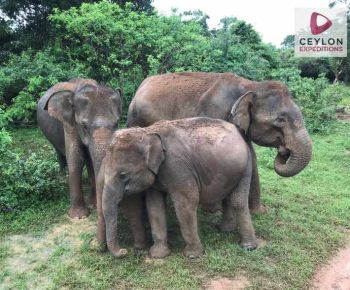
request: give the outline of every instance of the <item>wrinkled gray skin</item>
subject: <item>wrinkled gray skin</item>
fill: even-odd
[[[146,128],[134,128],[118,130],[114,135],[100,170],[97,185],[103,192],[102,197],[98,195],[98,204],[102,207],[103,215],[99,214],[99,226],[98,230],[101,244],[105,235],[109,251],[116,257],[124,256],[127,252],[119,247],[117,239],[117,227],[118,205],[128,197],[138,195],[146,190],[146,201],[154,244],[149,252],[152,257],[162,258],[170,253],[167,242],[166,216],[163,201],[165,193],[169,194],[174,204],[182,235],[186,243],[184,254],[189,257],[198,257],[204,252],[198,235],[197,222],[197,208],[199,203],[213,203],[224,200],[224,214],[226,226],[234,227],[237,221],[241,236],[241,246],[246,249],[255,249],[257,244],[248,206],[248,197],[252,170],[250,149],[235,126],[224,121],[207,118],[192,118],[173,121],[162,121]],[[232,207],[237,216],[233,215]]]
[[[128,114],[128,127],[140,126],[146,127],[160,120],[169,120],[200,116],[204,116],[226,120],[234,124],[239,128],[251,149],[252,163],[252,174],[249,198],[250,211],[254,213],[265,211],[260,202],[260,188],[256,157],[251,141],[262,146],[275,147],[278,152],[275,161],[275,170],[279,175],[287,177],[295,175],[305,168],[311,159],[312,151],[312,143],[304,125],[302,114],[285,85],[278,81],[271,81],[257,82],[248,80],[231,73],[172,73],[174,74],[157,75],[145,79],[138,89],[129,107]],[[126,204],[127,212],[134,212],[134,233],[137,228],[140,232],[144,232],[142,224],[142,198],[135,196],[132,201]],[[221,226],[222,231],[230,231],[233,227],[227,226]],[[218,207],[209,205],[209,209]],[[224,202],[223,209],[227,206]]]
[[[143,127],[148,126],[159,120],[171,120],[199,116],[204,116],[226,120],[236,125],[246,137],[248,142],[252,141],[259,145],[277,148],[278,153],[275,159],[275,170],[279,175],[287,177],[296,175],[307,166],[311,158],[312,151],[311,140],[305,128],[301,112],[285,85],[278,81],[271,81],[257,82],[248,80],[231,73],[175,73],[169,74],[152,76],[143,81],[130,105],[128,113],[128,127],[138,126]],[[249,202],[251,212],[260,212],[262,208],[260,202],[260,187],[255,153],[252,149],[253,167],[252,181]]]
[[[69,176],[69,186],[71,207],[68,214],[72,218],[83,218],[89,215],[89,210],[84,201],[81,189],[82,168],[86,164],[92,187],[91,192],[88,198],[88,202],[92,204],[96,202],[95,181],[101,163],[113,132],[117,129],[121,114],[122,104],[120,91],[114,91],[108,87],[100,85],[95,81],[90,79],[75,79],[68,82],[59,83],[50,88],[38,102],[37,111],[37,118],[39,126],[48,140],[52,143],[57,153],[61,166],[67,164]]]

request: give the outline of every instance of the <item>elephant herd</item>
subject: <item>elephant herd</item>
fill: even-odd
[[[284,177],[294,176],[306,167],[312,156],[312,143],[304,124],[302,114],[285,85],[278,81],[251,81],[230,73],[212,73],[192,72],[188,73],[171,73],[149,77],[142,82],[129,107],[127,121],[128,129],[117,129],[122,115],[122,98],[120,89],[114,90],[91,79],[75,79],[57,84],[50,88],[38,102],[37,117],[39,126],[56,150],[61,167],[68,166],[70,201],[69,217],[74,218],[83,218],[89,215],[89,205],[97,204],[98,220],[97,237],[101,250],[109,250],[115,258],[125,256],[128,252],[119,246],[117,236],[117,225],[119,210],[123,212],[129,222],[133,235],[135,249],[145,249],[147,245],[144,223],[146,218],[144,212],[146,208],[154,245],[150,249],[150,257],[162,258],[170,254],[167,238],[166,201],[167,194],[173,203],[183,238],[186,244],[184,254],[191,258],[200,256],[204,251],[198,234],[197,209],[199,205],[208,208],[221,207],[223,218],[220,227],[221,231],[230,231],[238,228],[241,236],[240,244],[243,249],[252,250],[258,247],[250,212],[263,212],[264,208],[260,202],[260,188],[256,156],[252,143],[278,149],[274,162],[275,172]],[[82,172],[85,164],[92,187],[85,201],[81,188]]]

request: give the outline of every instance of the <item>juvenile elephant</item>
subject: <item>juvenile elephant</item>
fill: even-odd
[[[285,85],[278,81],[268,81],[258,82],[248,80],[231,73],[211,73],[192,72],[188,73],[175,73],[152,76],[144,80],[138,89],[130,105],[128,112],[128,127],[138,126],[143,127],[148,126],[159,120],[170,120],[200,116],[204,116],[226,120],[238,126],[245,135],[248,141],[252,141],[259,145],[277,148],[278,152],[275,161],[275,171],[280,175],[286,177],[296,175],[307,166],[311,158],[312,149],[311,141],[304,125],[302,114]],[[259,179],[255,153],[252,149],[253,169],[249,201],[251,212],[261,212]]]
[[[167,233],[165,208],[163,200],[165,192],[169,194],[174,204],[182,235],[186,243],[184,254],[189,257],[198,257],[204,252],[198,235],[197,222],[197,207],[199,203],[212,203],[224,200],[224,223],[236,224],[235,217],[240,230],[241,238],[241,246],[246,249],[255,249],[257,244],[248,206],[248,199],[252,170],[252,162],[250,149],[235,126],[227,122],[220,120],[200,117],[171,121],[161,121],[146,128],[134,128],[118,130],[114,135],[101,167],[98,179],[98,187],[103,190],[103,194],[98,196],[99,222],[98,228],[100,243],[107,243],[109,251],[117,258],[126,254],[126,250],[120,248],[116,237],[117,225],[118,206],[127,197],[139,194],[146,190],[146,202],[154,243],[150,251],[150,256],[161,258],[170,253],[167,243]],[[232,206],[236,215],[231,211]]]
[[[68,214],[72,218],[84,218],[89,214],[89,210],[85,204],[81,190],[81,180],[84,163],[87,165],[88,172],[92,185],[92,190],[89,197],[90,203],[96,201],[95,188],[95,180],[107,146],[114,131],[117,129],[121,114],[122,108],[122,103],[120,90],[115,91],[106,86],[100,85],[95,81],[90,79],[75,79],[68,82],[62,82],[51,87],[39,101],[37,107],[37,118],[39,126],[48,140],[52,143],[57,153],[61,166],[68,165],[70,197],[71,207]]]

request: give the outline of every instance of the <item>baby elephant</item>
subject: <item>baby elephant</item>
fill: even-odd
[[[167,233],[165,209],[165,193],[169,194],[174,204],[182,235],[186,243],[184,254],[189,257],[197,257],[203,254],[203,249],[198,235],[197,218],[197,208],[200,202],[208,204],[223,201],[223,228],[233,228],[237,222],[241,236],[241,247],[251,250],[257,248],[257,243],[248,206],[249,191],[252,169],[250,149],[234,125],[221,120],[206,118],[190,118],[173,121],[161,121],[145,128],[133,128],[120,130],[115,133],[102,165],[99,177],[99,186],[103,192],[99,205],[100,210],[98,235],[100,243],[105,244],[107,239],[107,247],[114,256],[119,257],[126,254],[126,250],[119,247],[116,236],[118,207],[119,202],[123,206],[123,200],[146,191],[146,202],[154,243],[150,251],[151,257],[161,258],[166,256],[170,253],[167,243]],[[138,232],[133,230],[134,236]]]

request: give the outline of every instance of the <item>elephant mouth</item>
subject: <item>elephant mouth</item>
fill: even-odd
[[[291,153],[289,149],[288,149],[284,146],[281,145],[277,147],[277,151],[278,151],[277,157],[278,161],[282,164],[286,164],[288,159],[289,159]]]

